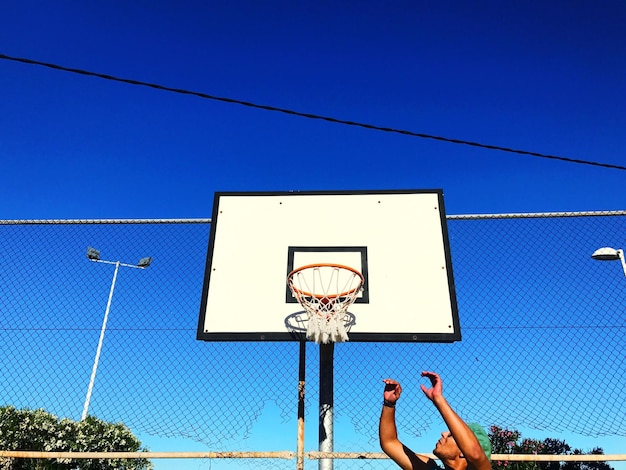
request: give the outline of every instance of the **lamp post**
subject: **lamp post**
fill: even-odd
[[[121,266],[138,269],[145,269],[151,264],[152,258],[148,257],[140,259],[137,265],[126,264],[119,261],[111,261],[101,260],[99,251],[91,247],[87,248],[87,257],[90,261],[95,262],[115,265],[115,267],[103,321],[91,375],[87,393],[81,418],[81,421],[87,417],[88,411],[101,351],[109,313],[119,267]]]
[[[623,268],[624,274],[626,277],[626,262],[623,249],[616,249],[609,247],[603,247],[598,249],[591,255],[593,259],[603,261],[611,261],[620,260]]]

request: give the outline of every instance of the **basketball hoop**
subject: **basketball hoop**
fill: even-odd
[[[343,342],[348,340],[344,318],[350,305],[355,301],[363,286],[364,278],[360,272],[353,268],[343,265],[328,263],[321,263],[302,266],[289,273],[287,281],[291,291],[308,315],[307,338],[313,340],[319,344],[333,342]]]

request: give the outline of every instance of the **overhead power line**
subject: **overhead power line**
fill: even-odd
[[[21,58],[0,54],[0,59],[9,60],[29,64],[42,66],[63,71],[141,86],[182,94],[196,96],[201,98],[242,105],[248,107],[277,112],[312,119],[322,120],[329,122],[379,131],[393,133],[457,144],[535,157],[621,170],[626,170],[625,166],[572,158],[529,151],[439,136],[405,130],[379,126],[370,124],[307,113],[230,98],[211,95],[204,93],[170,87],[131,79],[127,79],[80,69],[72,68],[25,58]]]

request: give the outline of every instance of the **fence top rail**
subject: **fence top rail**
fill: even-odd
[[[169,219],[22,219],[0,220],[0,225],[56,225],[63,224],[67,225],[88,224],[211,224],[211,218],[173,218]],[[519,213],[479,214],[468,214],[446,215],[447,220],[478,220],[485,219],[546,218],[591,217],[626,216],[626,210],[614,210],[612,211],[595,211],[561,212]]]
[[[67,225],[88,224],[211,224],[211,218],[183,219],[172,218],[174,219],[26,219],[0,220],[0,225],[59,225],[63,224]]]
[[[622,216],[626,215],[626,210],[615,210],[611,211],[589,211],[567,212],[554,212],[532,213],[511,213],[489,214],[472,214],[448,215],[445,217],[449,220],[467,220],[490,219],[503,219],[526,218],[556,218],[579,217],[586,217],[593,216],[597,217],[616,216]]]

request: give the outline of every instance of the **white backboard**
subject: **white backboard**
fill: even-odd
[[[287,288],[287,274],[293,269],[309,263],[335,263],[352,266],[365,276],[365,287],[349,311],[349,341],[451,342],[461,340],[442,190],[396,190],[391,191],[360,191],[216,193],[214,203],[197,338],[208,341],[288,341],[302,339],[297,330],[306,322],[306,316]]]

